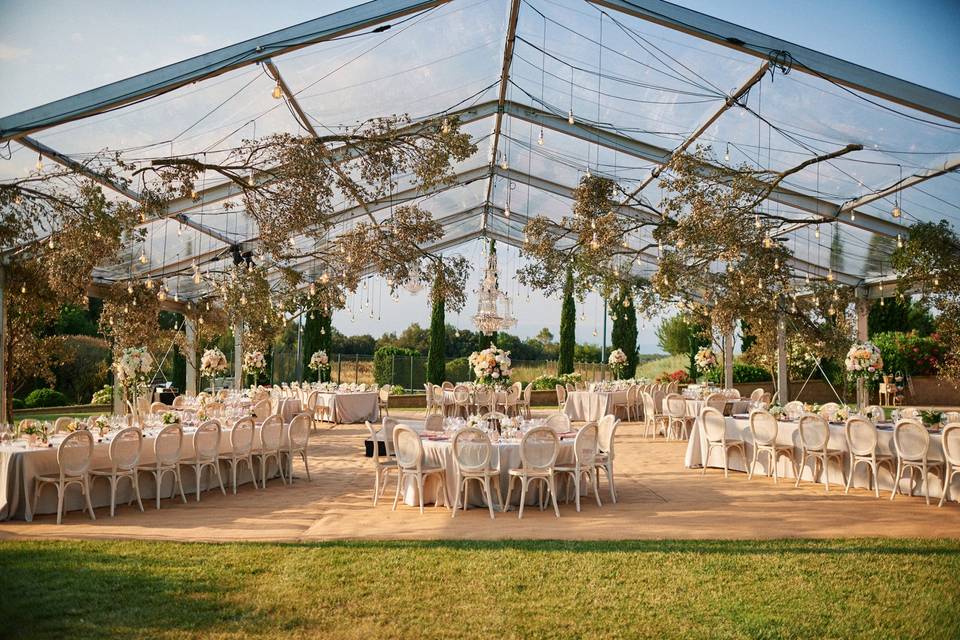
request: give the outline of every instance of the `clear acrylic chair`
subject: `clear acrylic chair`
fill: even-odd
[[[491,478],[495,487],[500,509],[503,510],[503,498],[501,492],[499,479],[500,471],[492,466],[492,458],[493,448],[486,433],[476,427],[468,427],[457,432],[452,441],[453,456],[456,467],[456,485],[452,516],[455,517],[462,498],[462,508],[466,510],[469,500],[469,488],[471,480],[479,484],[489,511],[491,519],[495,518],[492,499]]]
[[[868,419],[854,416],[848,419],[845,428],[845,435],[849,456],[848,462],[849,470],[844,494],[848,493],[858,466],[862,464],[866,465],[868,470],[868,486],[873,485],[875,496],[879,499],[879,469],[880,465],[886,465],[892,476],[895,472],[893,456],[889,454],[885,454],[877,452],[878,434],[875,424]]]
[[[219,455],[219,459],[228,463],[230,467],[232,492],[236,496],[238,483],[237,479],[238,467],[241,462],[245,463],[250,473],[253,486],[257,489],[253,460],[253,449],[255,430],[253,419],[249,418],[239,420],[234,424],[230,434],[230,450]],[[274,415],[266,417],[264,424],[272,420],[283,423],[279,416]]]
[[[180,460],[180,465],[189,467],[193,469],[196,482],[196,501],[200,502],[203,472],[207,468],[215,476],[224,495],[226,495],[219,466],[219,449],[221,434],[221,426],[218,420],[207,420],[199,425],[191,437],[194,453],[192,458]]]
[[[829,448],[830,428],[825,418],[813,414],[804,416],[800,419],[799,430],[801,445],[801,457],[796,476],[795,487],[799,486],[803,470],[808,459],[813,462],[812,477],[815,482],[818,463],[820,464],[821,474],[826,491],[829,492],[829,464],[831,460],[837,461],[842,469],[845,453],[842,449]]]
[[[375,472],[375,483],[373,501],[375,507],[378,501],[386,487],[386,484],[389,478],[389,471],[397,469],[396,460],[391,458],[387,455],[381,457],[379,451],[379,444],[383,441],[385,453],[389,450],[384,439],[381,437],[382,425],[373,426],[368,420],[365,423],[370,435],[372,443],[372,460],[374,464]]]
[[[910,488],[909,495],[914,495],[914,471],[919,472],[924,485],[926,503],[930,505],[929,486],[929,474],[933,473],[942,479],[945,475],[943,472],[945,465],[943,461],[929,458],[931,446],[929,433],[920,421],[909,419],[899,421],[894,428],[894,441],[898,459],[894,486],[890,496],[892,501],[900,488],[900,483],[904,470],[909,471]]]
[[[596,423],[590,422],[579,429],[574,442],[574,464],[559,464],[554,467],[555,476],[572,481],[575,497],[576,512],[581,512],[581,482],[585,475],[588,482],[587,490],[592,485],[597,505],[602,507],[599,495],[597,466],[596,461],[598,453],[598,427]],[[565,501],[569,502],[569,493],[565,490]]]
[[[715,449],[720,449],[723,459],[724,476],[729,478],[729,450],[738,450],[746,464],[747,458],[743,439],[728,437],[726,431],[726,420],[720,410],[707,406],[702,409],[700,415],[700,421],[703,437],[706,444],[706,456],[703,461],[700,475],[705,475],[711,451]]]
[[[57,448],[57,461],[59,469],[57,475],[41,475],[35,476],[34,489],[33,512],[36,512],[41,491],[48,483],[56,488],[58,496],[57,517],[57,525],[61,524],[66,490],[70,485],[79,484],[92,520],[96,520],[91,501],[91,486],[89,470],[92,457],[94,441],[93,436],[89,431],[76,431],[66,436]]]
[[[283,425],[281,416],[273,416],[262,424],[259,433],[259,443],[253,450],[252,455],[255,462],[259,463],[260,469],[260,487],[265,488],[268,477],[267,470],[270,460],[273,459],[277,464],[280,478],[282,483],[286,485],[286,481],[282,457],[282,447]]]
[[[159,432],[154,440],[154,461],[148,464],[142,464],[137,467],[138,472],[147,472],[154,476],[156,491],[156,508],[160,509],[162,478],[168,473],[172,473],[174,478],[170,499],[174,497],[178,488],[183,502],[186,503],[181,477],[179,463],[181,456],[183,437],[183,431],[180,424],[172,424],[166,426]]]
[[[522,517],[530,482],[541,482],[544,490],[548,492],[552,501],[556,517],[560,517],[556,496],[556,486],[554,467],[559,451],[559,437],[554,430],[546,426],[532,428],[523,437],[520,444],[521,467],[510,469],[506,506],[506,510],[510,510],[510,502],[514,480],[519,480],[521,484],[521,493],[518,519]]]
[[[111,491],[110,516],[114,518],[117,490],[120,480],[126,478],[130,480],[132,492],[135,496],[141,512],[144,512],[139,486],[137,467],[141,456],[143,436],[141,430],[135,427],[128,427],[121,430],[114,435],[109,448],[110,467],[90,470],[92,486],[95,482],[96,478],[103,477],[109,482]]]
[[[444,506],[449,507],[446,483],[446,470],[434,461],[426,460],[420,436],[408,426],[403,424],[398,424],[393,431],[394,447],[396,454],[399,478],[392,510],[396,509],[405,478],[411,477],[416,482],[420,513],[424,511],[424,497],[423,493],[425,480],[433,475],[439,479],[440,487],[440,494],[443,498]]]

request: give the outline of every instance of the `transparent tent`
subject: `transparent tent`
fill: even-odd
[[[815,155],[858,143],[863,149],[791,175],[763,205],[795,222],[777,231],[794,254],[797,276],[834,273],[840,282],[877,297],[880,283],[891,280],[890,254],[914,221],[960,220],[960,99],[658,0],[459,0],[449,1],[384,0],[366,3],[30,110],[0,118],[0,141],[10,148],[0,161],[0,180],[10,180],[30,170],[39,158],[85,170],[83,161],[107,150],[138,166],[169,155],[217,158],[249,139],[275,133],[333,132],[375,116],[406,113],[415,121],[456,114],[477,143],[477,153],[457,166],[453,185],[420,194],[404,176],[389,200],[365,204],[381,220],[399,203],[417,202],[443,226],[444,236],[431,250],[444,251],[487,237],[522,248],[524,221],[539,214],[558,220],[570,211],[572,190],[586,171],[613,177],[640,201],[656,203],[660,196],[655,175],[674,154],[711,144],[717,163],[781,171]],[[193,262],[210,271],[230,263],[232,247],[256,248],[258,226],[244,212],[238,192],[224,179],[207,175],[196,199],[173,200],[162,218],[144,222],[145,240],[94,271],[94,285],[149,277],[166,282],[172,308],[208,294],[209,281],[191,279]],[[331,215],[346,228],[362,209],[346,195]],[[137,200],[136,179],[129,189],[103,179],[113,197]],[[638,274],[649,276],[657,258],[652,254],[632,265]],[[817,234],[806,221],[811,215],[833,221]],[[624,215],[651,215],[626,201],[619,211]],[[273,95],[277,83],[284,85],[282,100]],[[294,245],[307,246],[307,238],[292,238]]]

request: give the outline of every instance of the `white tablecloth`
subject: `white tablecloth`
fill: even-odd
[[[56,475],[60,472],[57,460],[57,446],[62,438],[51,438],[52,447],[25,448],[17,443],[0,446],[0,520],[13,519],[32,520],[35,477],[39,475]],[[37,509],[38,514],[57,513],[57,493],[55,487],[47,486],[42,490]],[[101,478],[93,483],[91,500],[94,508],[110,505],[109,482]],[[91,469],[110,468],[108,440],[95,443]],[[155,461],[153,448],[157,430],[151,429],[144,434],[140,464],[148,464]],[[66,490],[65,511],[84,509],[85,503],[79,487],[74,485]],[[142,473],[140,477],[140,493],[146,509],[148,498],[156,497],[156,486],[150,474]],[[191,469],[183,467],[181,473],[184,491],[189,498],[191,491],[196,491],[196,481]],[[121,480],[117,494],[117,505],[125,505],[133,495],[129,480]],[[182,460],[193,456],[192,433],[185,428],[181,453]],[[170,497],[174,482],[173,475],[168,473],[163,479],[161,494],[163,498]],[[224,428],[221,434],[220,453],[231,452],[230,429]],[[208,469],[203,475],[202,490],[220,486]],[[238,473],[238,484],[251,481],[246,465],[241,464]],[[228,463],[221,463],[221,473],[226,488],[230,478]],[[278,473],[272,461],[267,476],[272,477]],[[259,445],[259,425],[257,425],[253,448]],[[288,442],[285,427],[284,432],[284,446]]]
[[[301,412],[301,402],[298,398],[292,397],[272,397],[271,401],[274,413],[280,414],[285,424],[291,422],[292,418]]]
[[[612,414],[614,405],[618,403],[625,403],[627,398],[627,390],[610,392],[578,391],[568,391],[564,410],[565,414],[573,421],[598,421],[605,415]]]
[[[724,411],[724,415],[730,415],[749,412],[750,403],[750,399],[727,399]],[[687,411],[687,416],[696,418],[699,417],[699,413],[706,404],[705,399],[685,399]]]
[[[337,424],[350,424],[359,423],[367,420],[373,422],[378,421],[378,392],[364,392],[362,393],[319,393],[317,402],[318,406],[325,406],[328,410],[325,418]]]
[[[449,498],[448,504],[452,506],[456,488],[456,466],[453,456],[452,444],[450,440],[433,440],[423,439],[425,459],[444,467]],[[521,463],[519,441],[512,441],[493,444],[492,466],[499,469],[499,478],[503,499],[507,497],[510,469],[519,467]],[[562,439],[556,465],[575,463],[573,444],[574,438]],[[431,477],[424,484],[424,504],[437,504],[440,483],[436,477]],[[409,477],[403,488],[403,498],[405,503],[412,506],[418,506],[416,483]],[[482,492],[476,483],[471,482],[469,504],[477,506],[484,505]],[[539,487],[543,485],[538,481],[528,485],[527,505],[536,504],[540,496]],[[520,502],[520,485],[515,481],[511,503],[517,506]],[[491,490],[496,509],[496,489],[491,483]],[[563,488],[558,485],[558,491],[562,497]]]
[[[739,452],[731,451],[728,460],[729,469],[747,472],[753,452],[752,436],[750,432],[748,419],[727,417],[725,421],[727,438],[744,440],[748,460],[742,460]],[[706,456],[706,440],[699,426],[692,431],[686,452],[685,467],[702,467]],[[779,421],[777,443],[793,445],[798,464],[802,453],[798,421]],[[881,426],[878,430],[878,453],[893,455],[896,463],[896,454],[893,438],[893,428]],[[844,425],[831,423],[828,448],[848,451]],[[848,455],[844,455],[844,460],[842,468],[832,460],[829,466],[829,479],[831,483],[845,484],[849,465]],[[931,436],[930,460],[943,460],[942,438],[940,434],[934,432]],[[853,486],[867,487],[868,471],[866,465],[860,464],[854,477]],[[779,477],[795,478],[790,461],[781,455],[778,465]],[[706,466],[717,468],[724,467],[720,447],[714,447]],[[880,473],[880,489],[889,492],[893,487],[892,475],[881,468]],[[765,474],[770,467],[768,457],[764,452],[759,458],[755,474]],[[942,485],[931,475],[930,495],[939,497]],[[801,471],[801,478],[812,481],[812,463],[808,462]],[[904,491],[908,490],[908,482],[903,480],[901,486]],[[923,491],[923,487],[918,487],[917,492]]]

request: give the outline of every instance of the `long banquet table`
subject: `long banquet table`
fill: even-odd
[[[348,393],[334,392],[320,392],[317,397],[317,405],[329,408],[326,417],[335,424],[352,424],[367,421],[374,422],[378,420],[379,413],[378,392],[352,392]]]
[[[569,391],[563,412],[573,421],[598,421],[605,415],[612,414],[615,405],[625,403],[627,398],[627,390],[620,391]]]
[[[42,490],[36,513],[32,510],[36,475],[58,475],[57,446],[63,439],[62,435],[50,437],[50,445],[27,446],[22,442],[0,445],[0,520],[17,519],[33,520],[34,515],[57,513],[57,491],[49,485]],[[114,431],[103,438],[96,436],[90,469],[110,468],[109,447]],[[91,499],[94,509],[110,505],[109,482],[101,478],[91,482]],[[147,428],[144,433],[140,464],[149,464],[155,461],[153,446],[160,428]],[[74,485],[67,489],[64,505],[64,512],[86,508],[79,486]],[[140,493],[145,509],[149,507],[147,500],[157,495],[155,483],[149,473],[140,473]],[[191,491],[196,492],[196,480],[192,470],[185,467],[180,470],[184,491],[189,500]],[[118,482],[117,505],[125,505],[134,495],[129,479]],[[192,458],[194,452],[192,438],[193,428],[185,426],[181,454],[182,459]],[[160,495],[164,498],[170,497],[174,484],[173,473],[167,473],[163,478]],[[232,429],[224,427],[221,434],[220,453],[228,453],[231,449],[230,436]],[[219,488],[215,476],[208,471],[203,474],[202,490]],[[250,483],[251,476],[245,465],[240,465],[238,483]],[[221,474],[226,488],[229,479],[229,466],[221,462]],[[278,472],[275,462],[271,461],[267,476],[273,478]],[[258,445],[260,425],[256,425],[254,448]],[[288,438],[285,425],[283,436],[283,446],[287,446]]]
[[[729,470],[747,472],[753,452],[753,441],[748,418],[742,415],[725,418],[727,438],[744,440],[747,458],[743,460],[738,451],[731,450],[728,459]],[[690,468],[701,468],[704,464],[707,449],[706,441],[699,424],[692,430],[685,456],[685,467]],[[792,446],[798,464],[801,456],[801,444],[798,421],[780,420],[777,438],[778,443]],[[896,461],[892,424],[881,424],[878,428],[878,453],[892,455]],[[844,424],[830,423],[829,448],[848,452]],[[828,478],[831,484],[845,485],[849,466],[849,459],[845,453],[842,467],[831,461],[828,472]],[[941,433],[932,433],[930,459],[943,461],[943,454]],[[777,473],[782,478],[796,478],[790,461],[781,455],[778,462]],[[854,478],[853,487],[868,487],[868,467],[860,463]],[[893,488],[893,475],[881,467],[879,475],[879,486],[882,491],[890,492]],[[723,468],[723,460],[720,448],[714,447],[705,465],[709,468]],[[771,467],[765,452],[759,458],[754,474],[766,474]],[[813,463],[808,461],[801,471],[801,479],[813,481]],[[933,480],[930,486],[930,496],[940,497],[941,483]],[[901,490],[909,491],[908,480],[901,480]],[[924,486],[917,486],[917,493],[924,491]],[[822,475],[817,478],[822,483]]]

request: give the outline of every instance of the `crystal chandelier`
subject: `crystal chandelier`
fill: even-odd
[[[424,275],[418,264],[410,273],[410,277],[402,285],[409,293],[416,294],[423,290],[426,285],[424,280]]]
[[[512,312],[512,304],[509,296],[499,290],[497,261],[495,249],[491,245],[491,250],[487,258],[487,264],[478,293],[478,312],[473,317],[474,324],[483,334],[487,335],[508,329],[516,325],[517,321]]]

